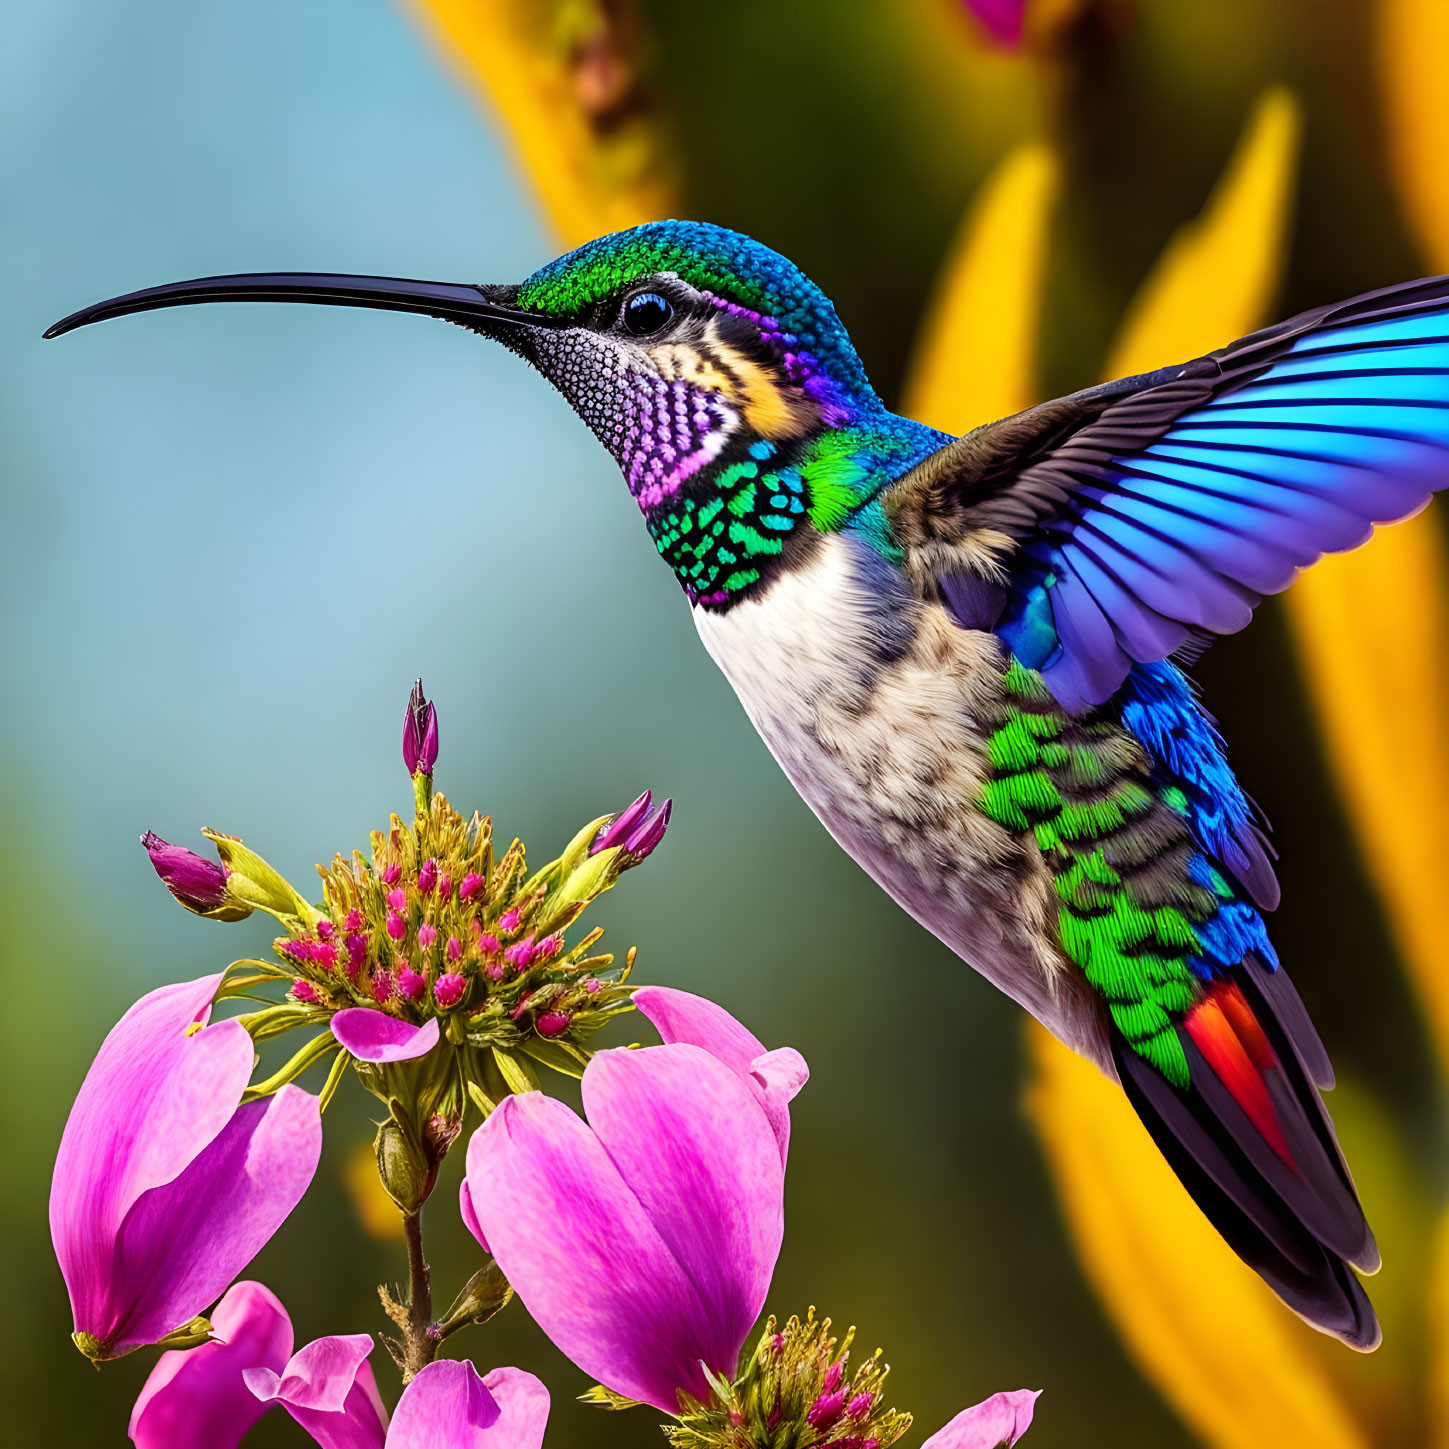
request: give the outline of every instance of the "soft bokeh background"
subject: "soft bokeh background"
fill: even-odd
[[[1038,3],[1022,50],[994,48],[954,0],[714,7],[437,0],[410,12],[384,0],[181,4],[181,0],[10,0],[0,13],[0,387],[6,661],[0,680],[1,1059],[6,1073],[0,1334],[7,1421],[23,1443],[118,1443],[150,1354],[93,1371],[68,1343],[69,1317],[43,1220],[51,1159],[71,1096],[104,1029],[143,990],[266,948],[264,924],[222,927],[184,915],[155,884],[135,837],[146,827],[189,843],[202,823],[240,834],[296,879],[408,802],[396,741],[407,684],[421,673],[442,714],[441,789],[549,856],[579,824],[651,786],[679,802],[666,848],[591,912],[615,948],[639,945],[638,977],[710,992],[773,1044],[798,1044],[815,1073],[797,1108],[787,1243],[770,1306],[786,1314],[813,1304],[888,1349],[895,1398],[927,1429],[997,1387],[1045,1386],[1032,1445],[1181,1445],[1267,1443],[1236,1406],[1220,1433],[1182,1408],[1189,1395],[1131,1336],[1131,1304],[1098,1304],[1058,1205],[1075,1200],[1058,1153],[1055,1181],[1023,1104],[1033,1073],[1017,1013],[869,885],[795,798],[710,663],[609,462],[543,382],[471,335],[417,319],[326,309],[236,307],[159,312],[42,345],[41,329],[81,303],[162,280],[234,270],[331,269],[468,280],[517,280],[598,218],[670,207],[739,227],[792,254],[834,297],[882,391],[896,398],[958,227],[1011,147],[1048,136],[1057,170],[1030,385],[1057,392],[1097,378],[1132,296],[1178,227],[1201,212],[1266,86],[1289,86],[1304,127],[1291,250],[1272,242],[1278,315],[1435,268],[1434,136],[1432,53],[1411,0]],[[1294,653],[1286,611],[1274,602],[1197,670],[1245,781],[1275,824],[1285,892],[1274,933],[1349,1085],[1335,1104],[1390,1260],[1380,1283],[1392,1340],[1368,1368],[1331,1344],[1311,1344],[1314,1381],[1345,1397],[1343,1445],[1449,1443],[1432,1407],[1449,1359],[1422,1302],[1446,1168],[1439,1069],[1399,955],[1406,928],[1342,762],[1320,728],[1330,687]],[[399,1246],[369,1236],[343,1182],[368,1109],[353,1088],[332,1108],[317,1187],[254,1268],[290,1305],[299,1339],[381,1327],[372,1286],[403,1271]],[[648,1413],[609,1417],[570,1402],[587,1385],[514,1310],[453,1342],[483,1364],[521,1362],[551,1383],[555,1447],[658,1442]],[[428,1223],[440,1297],[475,1266],[446,1184]],[[1425,707],[1410,667],[1373,678],[1391,718]],[[529,84],[558,49],[573,60],[554,116]],[[568,48],[606,13],[624,36],[618,52]],[[1385,810],[1442,819],[1430,779]],[[250,1442],[300,1444],[300,1430],[273,1415]]]

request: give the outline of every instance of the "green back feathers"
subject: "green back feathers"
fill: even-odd
[[[1146,756],[1136,741],[1111,719],[1075,719],[1060,710],[1038,674],[1012,659],[1004,677],[1003,703],[988,744],[992,772],[981,801],[985,814],[1010,830],[1031,833],[1052,873],[1059,904],[1057,927],[1062,948],[1102,998],[1125,1041],[1177,1087],[1187,1086],[1189,1065],[1174,1026],[1202,991],[1191,962],[1202,952],[1197,926],[1218,909],[1212,894],[1191,879],[1192,840],[1178,809],[1149,783]]]

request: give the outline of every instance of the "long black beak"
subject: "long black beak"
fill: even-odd
[[[483,331],[528,327],[559,328],[568,323],[510,305],[517,288],[442,283],[385,277],[305,273],[263,273],[200,278],[133,292],[81,309],[51,326],[43,335],[48,340],[90,323],[147,310],[205,302],[290,302],[362,307],[424,314]]]

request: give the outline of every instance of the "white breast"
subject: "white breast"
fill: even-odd
[[[697,609],[694,616],[702,641],[733,687],[758,731],[803,798],[851,856],[914,917],[1068,1043],[1102,1063],[1107,1060],[1097,1000],[1056,947],[1052,885],[1038,853],[987,818],[978,808],[987,764],[986,733],[1002,671],[998,644],[991,635],[959,628],[913,594],[903,577],[862,542],[844,533],[824,537],[807,565],[775,580],[766,593],[719,614]]]

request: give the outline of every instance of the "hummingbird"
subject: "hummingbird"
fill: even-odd
[[[1357,1274],[1377,1270],[1378,1252],[1320,1093],[1334,1083],[1326,1050],[1271,944],[1263,918],[1279,904],[1273,848],[1184,669],[1213,638],[1243,629],[1258,603],[1323,554],[1358,547],[1377,525],[1413,515],[1449,477],[1449,277],[1416,281],[1308,312],[1195,360],[1072,393],[955,438],[891,411],[877,394],[829,298],[790,261],[747,236],[710,224],[664,220],[598,238],[512,285],[468,285],[361,276],[275,273],[203,278],[132,293],[73,313],[45,335],[149,308],[218,301],[308,302],[429,314],[500,342],[547,377],[617,462],[656,549],[679,581],[701,638],[789,779],[840,845],[912,916],[1061,1040],[1118,1082],[1173,1170],[1225,1240],[1299,1316],[1361,1351],[1377,1346],[1380,1326]]]

